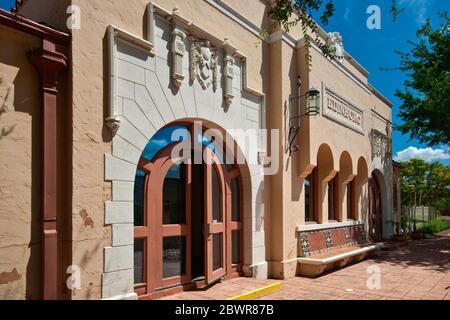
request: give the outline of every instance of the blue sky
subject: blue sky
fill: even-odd
[[[9,11],[10,8],[14,6],[15,0],[0,0],[0,8],[1,8],[5,9]]]
[[[393,111],[393,123],[399,123],[398,114],[400,102],[394,95],[395,89],[402,88],[405,77],[400,71],[381,71],[380,68],[394,68],[399,66],[399,59],[394,50],[406,51],[410,48],[407,44],[407,40],[415,40],[415,32],[428,16],[435,27],[442,21],[437,17],[439,12],[450,11],[450,0],[399,0],[399,6],[406,10],[398,17],[396,22],[392,22],[392,14],[388,11],[392,0],[335,0],[336,11],[329,24],[324,28],[328,31],[338,31],[342,34],[345,50],[349,53],[370,72],[369,81],[376,88],[394,104]],[[393,155],[396,160],[407,160],[413,156],[422,158],[426,160],[437,160],[450,165],[450,150],[449,146],[436,147],[432,149],[415,141],[408,141],[410,136],[404,136],[399,132],[393,131]],[[366,26],[366,22],[369,16],[366,12],[369,5],[378,5],[381,9],[381,30],[369,30]],[[0,7],[8,9],[13,6],[15,0],[0,0]]]

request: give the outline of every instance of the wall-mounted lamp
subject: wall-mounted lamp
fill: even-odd
[[[320,100],[320,91],[314,88],[312,88],[305,94],[306,98],[306,102],[305,115],[310,116],[315,116],[319,114],[320,110],[319,106]]]
[[[288,147],[290,153],[298,151],[299,148],[298,145],[294,145],[294,141],[299,131],[301,123],[301,118],[305,116],[317,116],[320,112],[320,91],[314,88],[311,88],[303,95],[295,97],[289,96],[289,110],[290,114],[289,123],[290,128],[289,131],[289,136]],[[304,96],[306,101],[305,108],[305,113],[301,115],[301,105],[300,101]],[[291,102],[297,101],[299,102],[295,105]],[[294,116],[294,114],[298,114],[300,116]],[[295,106],[297,110],[294,110]]]

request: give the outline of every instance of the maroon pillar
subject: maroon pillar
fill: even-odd
[[[39,73],[41,81],[42,101],[42,200],[42,233],[41,237],[42,259],[42,299],[47,300],[54,300],[58,298],[58,290],[57,273],[58,269],[57,246],[57,205],[58,193],[57,182],[58,178],[57,165],[57,98],[58,94],[57,87],[59,73],[68,66],[66,56],[60,53],[56,52],[56,45],[53,41],[44,38],[42,41],[42,48],[32,51],[29,57],[31,63],[35,66]]]

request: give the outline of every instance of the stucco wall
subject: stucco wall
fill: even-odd
[[[40,283],[40,185],[41,181],[40,174],[41,157],[40,144],[40,103],[39,80],[37,73],[27,59],[28,50],[40,45],[39,40],[23,33],[0,25],[0,41],[2,45],[0,52],[0,206],[0,299],[30,299],[39,297]]]
[[[104,182],[103,169],[103,153],[111,153],[111,138],[109,130],[104,125],[106,102],[106,67],[105,34],[107,26],[111,24],[143,38],[145,8],[148,2],[143,0],[130,2],[115,0],[113,1],[73,1],[74,4],[80,5],[83,17],[81,30],[73,30],[72,60],[73,64],[73,168],[74,185],[73,198],[73,264],[81,264],[82,269],[89,270],[88,275],[82,278],[82,287],[92,289],[83,289],[72,298],[100,298],[101,273],[103,265],[103,248],[111,244],[110,227],[103,227],[103,201],[111,199],[110,183]],[[261,74],[262,70],[262,45],[253,45],[257,38],[213,7],[202,1],[154,1],[170,13],[176,5],[185,17],[219,38],[228,38],[248,59],[247,70],[249,86],[257,90],[262,90]],[[94,228],[84,228],[78,213],[85,209],[95,223]],[[86,254],[90,259],[85,259]]]
[[[291,154],[285,151],[281,155],[282,164],[279,175],[270,178],[272,189],[281,190],[281,194],[275,193],[270,194],[271,207],[270,214],[271,218],[270,235],[271,239],[284,239],[278,243],[271,242],[270,253],[270,272],[272,276],[283,278],[295,276],[296,270],[296,247],[297,241],[296,226],[304,225],[304,198],[303,177],[307,176],[318,163],[319,148],[324,145],[329,146],[332,157],[331,169],[341,172],[340,180],[345,170],[346,179],[358,174],[358,163],[363,160],[363,177],[358,176],[357,213],[360,219],[367,222],[367,204],[368,200],[367,181],[372,170],[378,169],[382,172],[386,184],[383,212],[383,221],[388,221],[391,214],[391,203],[389,183],[391,176],[388,153],[376,159],[372,159],[372,128],[385,129],[391,124],[374,116],[374,110],[387,120],[391,119],[391,108],[372,92],[365,75],[347,60],[337,63],[331,63],[316,50],[311,48],[312,60],[311,70],[307,68],[304,56],[306,51],[301,45],[302,41],[298,41],[295,49],[286,42],[272,43],[270,48],[271,64],[270,101],[269,122],[271,127],[280,128],[283,135],[280,142],[284,146],[283,151],[287,147],[289,95],[300,98],[303,113],[305,100],[304,95],[309,88],[316,88],[321,92],[320,115],[312,117],[301,117],[300,133],[295,142],[299,146],[299,150]],[[323,103],[326,96],[325,87],[330,87],[342,97],[353,105],[362,110],[363,115],[361,132],[357,132],[323,115]],[[320,207],[319,218],[320,223],[328,223],[326,189],[320,189],[319,194]],[[343,205],[340,209],[339,221],[347,221],[347,214]],[[350,161],[340,163],[341,155],[348,153]],[[296,80],[300,74],[302,85],[299,93]],[[390,235],[389,225],[384,227],[385,237]],[[320,173],[323,178],[331,171]],[[342,191],[341,200],[346,198]],[[298,104],[297,100],[293,100],[292,104]],[[388,140],[392,139],[388,133]]]
[[[324,143],[331,146],[337,168],[342,151],[349,151],[355,171],[359,157],[365,157],[370,171],[378,165],[372,166],[370,138],[369,134],[372,127],[382,129],[385,125],[372,117],[370,107],[389,120],[392,112],[386,105],[332,65],[317,52],[313,50],[313,69],[307,76],[303,48],[294,48],[285,41],[277,41],[275,36],[268,39],[273,44],[258,41],[257,36],[204,0],[179,1],[175,0],[155,0],[155,4],[170,12],[177,6],[184,17],[193,22],[202,29],[220,39],[228,38],[243,56],[247,57],[247,83],[251,88],[266,93],[269,128],[280,129],[280,171],[278,175],[265,178],[271,185],[263,192],[271,209],[266,211],[265,228],[267,249],[265,253],[270,261],[270,274],[275,277],[289,277],[296,274],[296,236],[295,227],[304,221],[304,196],[302,175],[316,164],[318,148]],[[73,30],[71,54],[72,106],[73,111],[72,198],[72,263],[82,268],[82,289],[71,295],[73,299],[101,298],[101,277],[104,265],[104,248],[112,245],[111,227],[104,225],[104,202],[112,199],[111,182],[105,182],[104,169],[104,154],[112,154],[111,133],[104,123],[107,107],[107,90],[108,63],[106,29],[111,24],[141,38],[145,36],[145,10],[148,0],[125,1],[121,0],[101,1],[73,0],[72,4],[81,6],[82,20],[81,30]],[[300,73],[304,84],[301,94],[311,87],[321,89],[324,82],[331,86],[364,110],[364,134],[357,133],[330,120],[319,116],[310,120],[304,119],[298,141],[299,151],[291,155],[286,152],[288,129],[288,95],[298,96],[296,81]],[[263,1],[231,1],[223,1],[258,27],[264,29],[270,28]],[[38,20],[47,20],[51,24],[64,29],[65,17],[47,16],[43,10],[33,11],[32,2],[36,7],[36,1],[28,1],[27,12]],[[345,60],[344,65],[363,85],[367,83],[367,77]],[[301,32],[294,28],[290,35],[295,40],[301,39]],[[57,12],[64,12],[68,3],[58,2]],[[160,46],[157,50],[168,50]],[[255,9],[249,11],[249,6]]]

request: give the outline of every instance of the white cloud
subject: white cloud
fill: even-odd
[[[399,3],[399,7],[405,6],[409,9],[413,9],[413,10],[416,15],[416,22],[420,25],[424,24],[426,20],[427,8],[427,0],[400,0]]]
[[[344,20],[347,21],[349,20],[350,9],[351,8],[347,7],[344,14]]]
[[[440,149],[426,148],[418,148],[411,146],[399,152],[398,151],[394,158],[394,160],[399,162],[408,161],[414,158],[421,159],[425,161],[430,162],[437,160],[445,160],[450,159],[450,155],[445,148]]]

